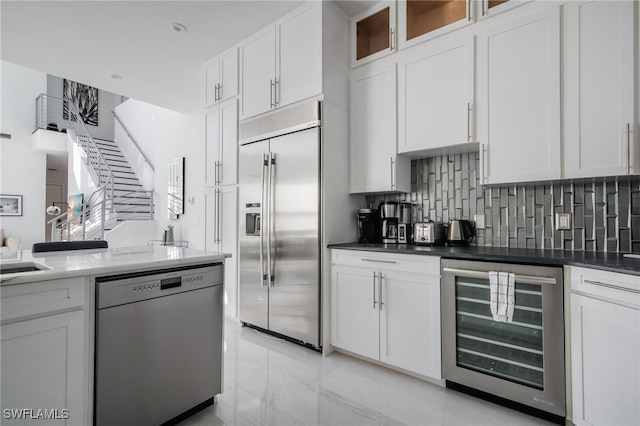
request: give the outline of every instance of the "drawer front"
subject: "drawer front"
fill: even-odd
[[[571,291],[594,296],[623,304],[640,308],[640,277],[637,276],[578,267],[570,267],[571,279]]]
[[[49,313],[75,309],[84,307],[87,302],[86,297],[86,279],[82,277],[63,279],[37,282],[18,285],[5,286],[0,289],[2,311],[0,318],[3,323],[7,321],[25,317],[38,316]]]
[[[332,249],[332,264],[336,264],[376,269],[436,275],[440,275],[440,258],[436,256],[401,254],[363,251]]]

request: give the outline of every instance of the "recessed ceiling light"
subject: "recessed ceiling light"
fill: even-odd
[[[187,30],[187,28],[183,25],[179,23],[172,23],[171,26],[172,29],[177,32],[186,32]]]
[[[117,74],[111,74],[111,78],[116,79],[122,79],[122,76]]]

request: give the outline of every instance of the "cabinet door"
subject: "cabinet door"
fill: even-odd
[[[220,125],[220,163],[218,172],[219,174],[219,185],[237,184],[238,180],[238,172],[237,168],[238,154],[238,107],[236,98],[219,106],[220,117],[219,119]]]
[[[351,51],[352,58],[351,63],[354,67],[380,58],[396,51],[396,6],[395,1],[386,0],[382,0],[366,11],[354,17],[351,21]]]
[[[218,96],[220,101],[228,100],[238,95],[238,52],[237,48],[233,48],[224,54],[220,56],[219,61],[220,77],[219,75],[220,86]]]
[[[322,22],[321,17],[322,5],[318,2],[312,2],[310,8],[302,9],[296,14],[288,16],[277,24],[276,28],[277,32],[278,49],[276,74],[278,78],[277,85],[276,106],[285,106],[321,93],[322,89]]]
[[[417,48],[399,64],[399,98],[398,117],[400,117],[398,150],[400,153],[442,148],[474,141],[472,133],[474,62],[473,39],[467,38],[443,43],[432,42],[424,48]]]
[[[85,362],[89,355],[85,353],[85,327],[84,310],[70,312],[2,325],[1,329],[2,343],[1,373],[2,381],[2,410],[9,409],[32,408],[34,416],[38,409],[59,410],[55,413],[59,417],[69,417],[49,420],[45,424],[75,425],[86,424],[88,417],[84,400],[85,396],[84,382],[86,381],[89,365]],[[32,425],[43,419],[36,420],[28,418],[19,420],[3,418],[2,425]],[[65,416],[63,409],[69,410]]]
[[[561,174],[560,161],[560,20],[559,7],[554,7],[543,13],[530,16],[486,31],[478,36],[478,117],[479,137],[484,149],[481,162],[483,183],[509,183],[559,179]]]
[[[379,297],[378,290],[377,273],[371,269],[334,265],[332,269],[331,292],[331,327],[332,331],[331,340],[334,346],[360,355],[379,360],[379,312],[378,303]]]
[[[350,86],[351,109],[350,170],[350,193],[376,192],[409,191],[408,184],[404,178],[398,179],[397,173],[411,173],[405,169],[404,165],[397,164],[396,145],[396,70],[395,64],[390,67],[372,69],[352,75]]]
[[[565,177],[570,178],[622,175],[634,172],[635,166],[632,160],[632,141],[636,139],[635,131],[634,96],[635,92],[634,63],[637,53],[637,45],[633,33],[635,15],[634,2],[616,1],[593,1],[589,2],[569,2],[566,6],[566,20],[565,79],[566,95],[565,100],[566,134],[564,155]]]
[[[205,118],[205,186],[214,186],[219,184],[220,174],[221,152],[220,127],[220,108],[217,106],[206,111]]]
[[[473,23],[473,2],[469,0],[453,0],[435,1],[413,0],[399,0],[397,5],[398,9],[398,20],[399,42],[400,50],[442,35]]]
[[[240,47],[241,65],[241,111],[240,115],[242,119],[248,118],[268,111],[275,106],[274,94],[275,90],[275,27],[269,27],[268,29],[258,34]]]
[[[420,275],[389,271],[382,271],[381,280],[380,341],[380,361],[420,374],[439,380],[441,376],[440,306],[440,281],[438,276]]]
[[[217,58],[212,61],[208,65],[205,70],[205,80],[206,106],[211,105],[218,101],[218,97],[220,80],[220,60],[221,59]]]
[[[237,223],[238,209],[237,186],[225,186],[207,190],[205,194],[205,250],[210,251],[231,253],[232,257],[225,260],[225,293],[224,297],[225,305],[225,315],[232,318],[237,318],[238,312],[237,249],[238,232]]]
[[[640,310],[575,294],[571,294],[571,346],[573,393],[573,422],[577,425],[640,425],[640,364]]]

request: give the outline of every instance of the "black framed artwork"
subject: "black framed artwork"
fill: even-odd
[[[84,123],[89,125],[98,126],[98,89],[90,86],[75,82],[71,80],[63,79],[63,120],[75,120],[73,109],[70,111],[68,103],[70,101],[73,103]]]

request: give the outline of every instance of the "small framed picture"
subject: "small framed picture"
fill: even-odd
[[[0,216],[22,216],[22,195],[0,195]]]

